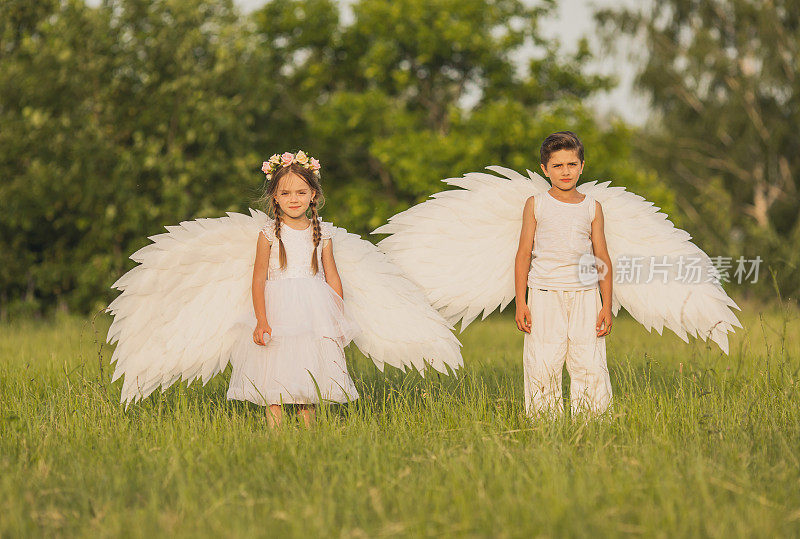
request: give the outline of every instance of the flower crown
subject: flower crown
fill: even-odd
[[[262,170],[266,175],[267,180],[271,180],[273,173],[279,168],[296,163],[305,168],[311,171],[319,178],[320,164],[318,160],[309,156],[301,150],[294,154],[290,152],[286,152],[281,155],[276,154],[272,155],[268,161],[264,161],[262,165]]]

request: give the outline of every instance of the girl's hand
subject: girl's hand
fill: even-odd
[[[264,338],[264,333],[271,335],[271,328],[266,321],[258,321],[255,329],[253,333],[253,339],[255,343],[262,346],[266,345]]]
[[[607,335],[610,333],[612,325],[612,313],[610,307],[603,307],[600,311],[597,321],[596,330],[597,337],[602,337]]]
[[[532,319],[529,307],[525,304],[517,306],[515,318],[517,326],[519,330],[527,333],[531,333],[531,321]]]

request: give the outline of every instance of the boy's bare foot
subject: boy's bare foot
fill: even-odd
[[[266,411],[267,420],[269,427],[274,428],[279,427],[282,423],[282,409],[280,405],[270,405]]]
[[[310,427],[313,423],[315,419],[315,410],[313,405],[301,405],[298,414],[301,418],[305,427]]]

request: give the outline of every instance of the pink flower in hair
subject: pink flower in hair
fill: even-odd
[[[262,171],[266,174],[267,180],[271,180],[273,173],[280,168],[296,163],[318,176],[321,167],[319,161],[300,150],[295,154],[288,152],[281,154],[275,154],[271,156],[269,160],[262,163]]]

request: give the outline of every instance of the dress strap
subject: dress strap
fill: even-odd
[[[332,238],[334,234],[333,226],[332,223],[323,221],[320,223],[321,229],[321,237],[324,241]]]
[[[275,228],[274,220],[269,219],[263,227],[261,228],[260,233],[264,235],[264,236],[268,241],[271,245],[275,240]]]

